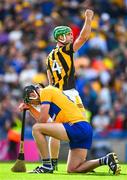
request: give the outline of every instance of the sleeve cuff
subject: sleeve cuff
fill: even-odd
[[[44,101],[40,103],[41,105],[44,104],[50,104],[52,103],[48,101]]]

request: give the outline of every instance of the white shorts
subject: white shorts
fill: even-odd
[[[68,99],[70,99],[76,104],[81,103],[82,105],[82,101],[77,90],[75,89],[69,89],[71,90],[67,90],[63,91],[64,94],[70,98]]]

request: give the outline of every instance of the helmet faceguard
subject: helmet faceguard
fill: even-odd
[[[40,104],[40,99],[39,98],[40,96],[38,92],[36,87],[32,85],[28,85],[30,86],[26,86],[24,89],[23,94],[24,102],[27,103],[31,104],[36,105]],[[34,96],[31,96],[31,93],[34,93]]]

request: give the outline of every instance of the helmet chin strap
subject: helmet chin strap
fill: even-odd
[[[63,34],[63,38],[65,38],[63,40],[59,40],[57,41],[65,45],[66,44],[65,41],[66,43],[66,38],[65,34]]]
[[[38,99],[38,95],[39,96],[37,92],[35,90],[32,92],[34,92],[36,96],[34,97],[29,97],[30,100],[34,100]]]
[[[35,95],[35,97],[29,97],[29,102],[30,104],[34,104],[34,106],[36,102],[36,106],[38,104],[40,104],[39,96],[38,91],[37,93],[34,89],[33,91]]]

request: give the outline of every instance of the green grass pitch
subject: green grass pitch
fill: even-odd
[[[86,180],[84,179],[91,180],[123,180],[127,179],[127,164],[121,164],[121,174],[117,176],[115,176],[108,172],[108,167],[106,166],[102,166],[98,168],[97,168],[95,173],[91,173],[83,174],[85,173],[79,174],[78,173],[72,174],[67,174],[66,171],[66,164],[64,163],[59,163],[59,167],[58,165],[59,170],[58,171],[53,173],[54,174],[37,174],[19,173],[15,173],[10,170],[14,163],[7,163],[3,162],[5,163],[0,163],[0,180],[58,180]],[[26,163],[27,170],[31,170],[35,168],[35,167],[39,165],[40,164],[34,163]]]

